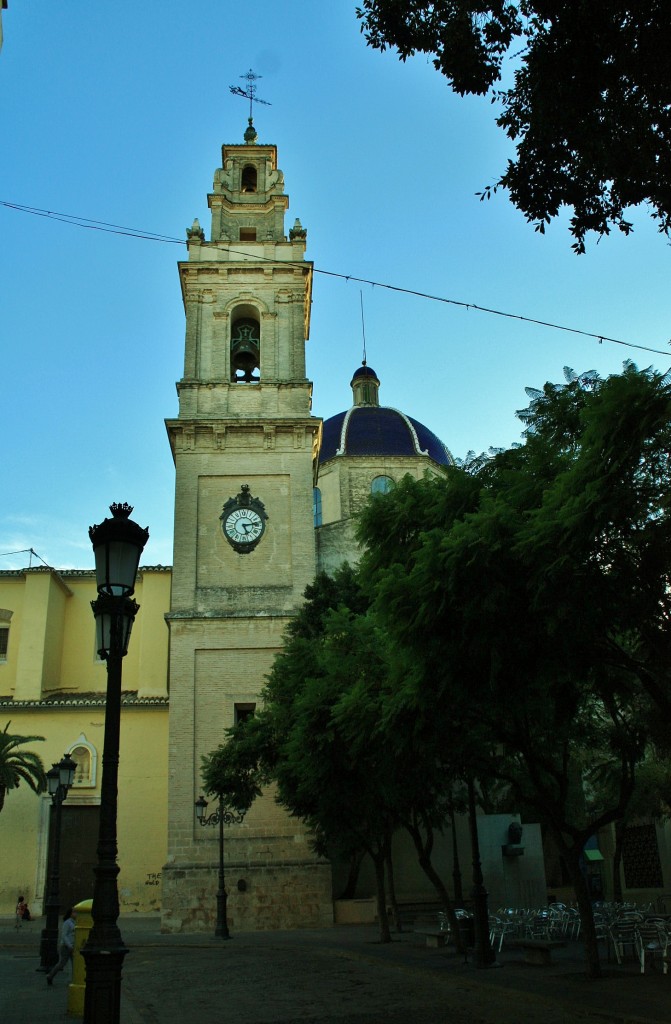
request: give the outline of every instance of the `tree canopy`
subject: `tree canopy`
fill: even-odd
[[[229,742],[218,750],[216,760],[208,759],[207,791],[231,790],[230,776],[244,775],[251,766],[255,782],[275,782],[277,800],[311,828],[314,848],[321,854],[360,861],[364,853],[370,856],[375,871],[381,938],[390,941],[387,906],[395,904],[391,850],[393,832],[403,825],[411,833],[422,868],[435,887],[449,916],[453,914],[449,895],[431,862],[434,832],[445,824],[451,810],[449,761],[442,738],[415,733],[414,722],[395,715],[391,694],[394,674],[389,663],[392,645],[372,615],[357,572],[345,564],[331,577],[321,573],[306,591],[306,601],[288,628],[285,647],[275,661],[263,693],[263,706],[255,717],[228,731]]]
[[[488,198],[500,187],[507,190],[513,203],[540,232],[564,207],[572,210],[570,227],[576,253],[584,253],[586,234],[607,235],[614,227],[627,234],[633,229],[627,210],[645,204],[665,236],[671,234],[671,78],[668,73],[668,55],[671,50],[671,22],[667,0],[648,0],[644,3],[609,0],[496,0],[484,3],[477,0],[363,0],[357,12],[367,43],[378,50],[395,47],[402,61],[417,53],[432,54],[434,65],[458,94],[489,94],[500,111],[495,121],[515,144],[515,156],[495,183],[484,188],[480,198]]]
[[[360,537],[367,547],[361,565],[386,632],[407,651],[416,668],[399,687],[394,698],[427,723],[461,739],[464,760],[474,774],[497,774],[549,825],[570,871],[583,918],[590,971],[598,973],[598,953],[580,860],[586,840],[601,827],[622,817],[633,790],[636,766],[645,753],[646,718],[650,704],[669,722],[669,588],[671,568],[670,462],[671,440],[671,382],[667,376],[626,364],[623,373],[601,381],[593,374],[567,374],[568,384],[530,392],[531,406],[521,414],[526,426],[526,443],[474,463],[475,473],[452,467],[445,478],[406,480],[364,512]],[[589,799],[589,778],[597,766],[609,765],[612,783],[606,802]]]
[[[228,741],[201,758],[201,775],[206,793],[220,798],[227,809],[245,813],[261,793],[261,781],[256,752],[251,749],[249,743],[232,744]],[[245,730],[243,723],[235,729]]]
[[[385,645],[380,642],[375,624],[366,614],[367,605],[351,567],[345,565],[331,578],[322,573],[306,591],[306,602],[289,629],[285,649],[277,656],[263,693],[263,705],[257,728],[271,736],[274,748],[270,774],[277,786],[277,799],[293,814],[305,821],[312,831],[315,849],[322,854],[348,857],[365,851],[372,859],[376,874],[381,941],[390,941],[385,894],[384,871],[391,835],[399,820],[393,796],[393,753],[374,738],[376,698],[386,674]]]
[[[530,405],[520,412],[525,442],[418,481],[406,475],[388,495],[372,497],[361,518],[360,537],[365,549],[358,571],[343,566],[333,578],[318,576],[290,627],[263,694],[264,706],[254,719],[229,731],[232,750],[217,767],[226,781],[227,764],[276,781],[279,801],[311,827],[320,853],[368,851],[377,871],[381,930],[386,918],[383,868],[393,830],[405,826],[415,838],[420,861],[430,859],[431,832],[449,817],[454,782],[478,780],[486,790],[502,783],[549,828],[571,874],[582,918],[589,973],[599,974],[599,954],[582,858],[586,843],[601,827],[624,819],[636,785],[636,772],[650,750],[651,719],[671,723],[671,376],[626,364],[622,373],[606,378],[566,370],[566,384],[528,390]],[[220,776],[209,778],[210,791],[222,791]]]

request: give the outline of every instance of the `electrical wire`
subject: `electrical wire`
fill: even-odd
[[[19,554],[29,553],[32,556],[37,558],[48,568],[54,568],[48,564],[32,547],[25,549],[21,549],[14,551],[0,553],[0,557],[7,557]],[[31,565],[32,567],[32,560]]]
[[[366,278],[313,267],[313,273],[345,281],[362,284],[418,298],[527,323],[596,340],[599,344],[608,343],[664,356],[671,356],[671,351],[656,348],[540,319],[420,291]],[[170,244],[187,245],[187,241],[158,233],[113,224],[75,215],[59,213],[1,200],[0,205],[16,211],[46,218],[88,229],[151,241],[156,241]],[[207,243],[234,256],[240,255],[247,260],[271,263],[278,262],[272,258],[240,251],[227,244],[217,243]],[[301,266],[302,262],[293,265]]]

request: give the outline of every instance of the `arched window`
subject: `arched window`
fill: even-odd
[[[95,749],[86,739],[82,733],[76,742],[71,746],[69,753],[77,765],[73,786],[77,788],[94,788],[96,784],[97,754]]]
[[[320,489],[317,487],[313,487],[313,523],[315,527],[322,526],[322,498]]]
[[[254,716],[256,705],[255,703],[234,703],[234,724],[238,725]]]
[[[242,169],[241,182],[241,191],[247,193],[255,193],[257,190],[257,169],[252,165],[247,165]]]
[[[395,481],[390,477],[381,475],[374,478],[371,484],[371,494],[385,494],[392,490],[395,485]]]
[[[259,376],[253,374],[260,369],[260,327],[258,321],[250,317],[241,317],[233,322],[231,334],[231,380],[237,382],[253,382],[259,380]]]

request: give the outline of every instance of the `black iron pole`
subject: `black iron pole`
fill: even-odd
[[[223,939],[230,939],[230,935],[227,922],[227,894],[225,886],[224,861],[224,809],[223,798],[220,793],[219,798],[219,861],[217,903],[217,921],[214,935]]]
[[[458,842],[457,843],[455,812],[452,808],[450,812],[452,835],[453,871],[454,904],[456,908],[463,908],[464,902],[462,884],[462,878],[459,859]]]
[[[86,963],[86,978],[84,1024],[120,1024],[120,993],[123,961],[128,950],[123,941],[117,922],[119,914],[117,879],[119,868],[117,862],[117,809],[122,665],[123,651],[122,636],[124,616],[135,603],[123,597],[101,597],[94,604],[94,613],[101,601],[112,613],[112,640],[107,658],[107,691],[101,789],[100,817],[92,911],[93,925],[86,943],[81,951]]]
[[[475,940],[474,962],[476,967],[483,968],[493,966],[496,962],[496,957],[490,942],[489,933],[488,893],[485,887],[481,865],[475,800],[474,780],[469,776],[468,786],[469,823],[473,864],[473,885],[472,892]]]
[[[49,811],[49,825],[47,847],[47,860],[45,906],[45,926],[42,930],[40,944],[40,964],[39,971],[48,971],[58,960],[58,942],[60,903],[60,843],[62,803],[66,794],[59,784],[57,792],[52,796]]]

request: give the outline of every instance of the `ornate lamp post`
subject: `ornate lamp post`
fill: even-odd
[[[232,811],[224,807],[223,795],[219,793],[218,800],[219,804],[217,810],[206,817],[206,810],[208,803],[202,796],[195,802],[196,816],[201,826],[219,826],[219,861],[217,901],[217,917],[215,931],[215,936],[224,939],[231,939],[227,921],[227,893],[225,888],[224,865],[224,824],[241,824],[245,816],[245,811]]]
[[[97,652],[107,663],[107,689],[101,789],[100,817],[92,911],[93,925],[82,951],[86,964],[86,980],[84,1024],[118,1024],[120,1017],[120,988],[123,960],[127,952],[117,924],[119,909],[117,882],[117,790],[120,726],[122,660],[127,652],[132,625],[139,606],[132,598],[140,556],[150,534],[130,519],[131,505],[114,503],[109,507],[113,517],[89,529],[95,557],[98,598],[91,605],[96,620]]]
[[[48,791],[51,797],[49,820],[45,907],[46,919],[40,942],[40,966],[37,970],[46,971],[58,961],[58,921],[60,909],[60,854],[62,806],[73,783],[77,764],[67,753],[58,764],[54,763],[47,774]]]

